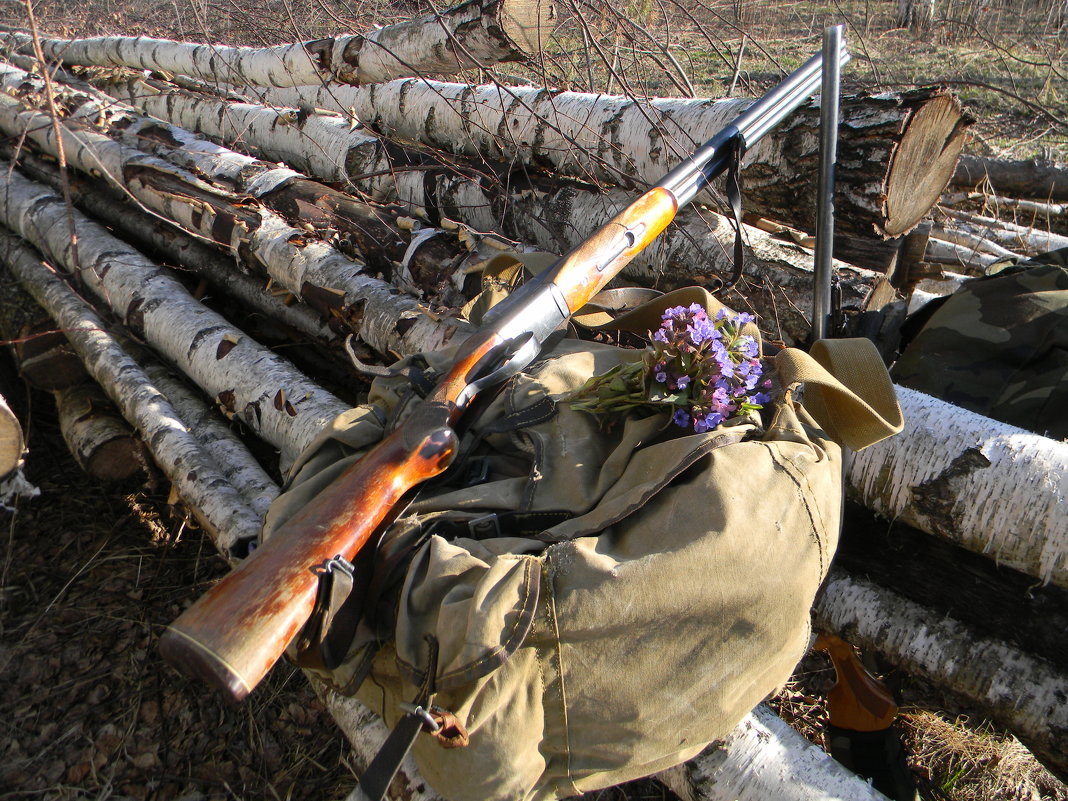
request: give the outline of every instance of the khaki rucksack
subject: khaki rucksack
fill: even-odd
[[[867,340],[824,341],[810,355],[789,348],[776,355],[777,399],[762,411],[699,434],[671,425],[667,414],[630,413],[607,424],[563,400],[590,377],[639,358],[643,352],[564,338],[489,400],[463,435],[464,451],[442,480],[431,482],[382,539],[375,554],[356,563],[356,584],[369,587],[355,619],[335,626],[346,633],[334,643],[313,625],[298,656],[323,683],[358,698],[394,726],[405,702],[432,703],[449,724],[443,737],[418,736],[413,753],[423,777],[447,799],[477,801],[561,798],[647,775],[685,761],[731,730],[745,714],[786,680],[810,641],[809,608],[836,548],[843,495],[842,444],[858,450],[901,429],[900,413],[884,367]],[[447,354],[430,354],[399,365],[404,377],[375,379],[368,404],[341,416],[297,464],[288,490],[272,507],[266,528],[268,534],[402,417],[429,373],[449,363]],[[713,314],[719,304],[701,289],[668,295],[626,317],[629,326],[647,331],[662,309],[700,297]]]

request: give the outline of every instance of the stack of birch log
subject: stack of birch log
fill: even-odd
[[[68,443],[81,464],[96,475],[118,475],[148,454],[222,554],[234,559],[256,534],[288,466],[333,417],[360,402],[375,364],[460,341],[472,329],[457,310],[481,286],[483,267],[502,249],[566,252],[751,102],[746,99],[636,99],[495,84],[481,86],[423,78],[530,56],[548,38],[549,14],[534,0],[473,0],[432,18],[388,26],[369,33],[256,50],[117,37],[72,41],[2,34],[6,58],[0,65],[0,259],[5,298],[0,337],[14,343],[23,379],[56,393]],[[873,651],[1012,731],[1062,778],[1068,770],[1068,514],[1068,445],[1006,426],[901,387],[907,431],[854,457],[849,474],[851,501],[841,556],[814,608],[817,624]],[[974,209],[991,195],[982,180],[1005,187],[992,165],[958,160],[969,120],[954,97],[938,88],[844,98],[837,196],[839,231],[835,268],[845,316],[877,336],[903,314],[910,292],[945,293],[962,276],[1015,249],[1057,246],[1053,235],[1037,240]],[[757,315],[768,340],[803,345],[809,335],[819,113],[814,103],[800,111],[746,156],[744,278],[724,300]],[[661,778],[683,798],[877,798],[874,793],[760,706],[724,742]],[[712,193],[680,218],[622,277],[629,283],[667,289],[729,273],[734,233]],[[385,737],[385,726],[358,703],[318,688],[365,765]],[[1052,215],[1068,183],[1054,171],[1049,188],[1017,190],[1047,199],[1043,209],[998,200],[1024,213]],[[433,799],[409,762],[394,783],[398,798]],[[22,441],[0,429],[0,451],[21,454]],[[952,179],[962,187],[931,211]]]

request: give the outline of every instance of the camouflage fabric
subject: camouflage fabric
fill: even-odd
[[[1014,264],[1001,262],[993,274],[970,281],[936,308],[891,371],[896,382],[992,418],[1058,439],[1068,438],[1068,247]]]

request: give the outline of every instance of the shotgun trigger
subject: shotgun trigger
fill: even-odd
[[[465,408],[476,395],[489,387],[500,384],[518,373],[532,362],[540,351],[541,345],[532,332],[526,332],[518,336],[508,340],[494,348],[472,369],[470,375],[476,376],[461,391],[455,401],[455,405],[461,409]]]

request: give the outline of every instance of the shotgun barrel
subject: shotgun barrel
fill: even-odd
[[[633,203],[552,267],[519,289],[487,314],[483,327],[464,342],[451,369],[409,418],[339,477],[168,627],[159,641],[163,658],[185,672],[197,676],[238,700],[247,696],[300,632],[313,611],[319,583],[317,569],[339,555],[351,561],[370,539],[394,518],[407,492],[447,469],[457,450],[455,427],[475,396],[486,387],[498,384],[528,365],[539,354],[543,341],[661,233],[677,213],[725,169],[732,154],[755,143],[814,93],[820,82],[823,58],[818,53]]]

